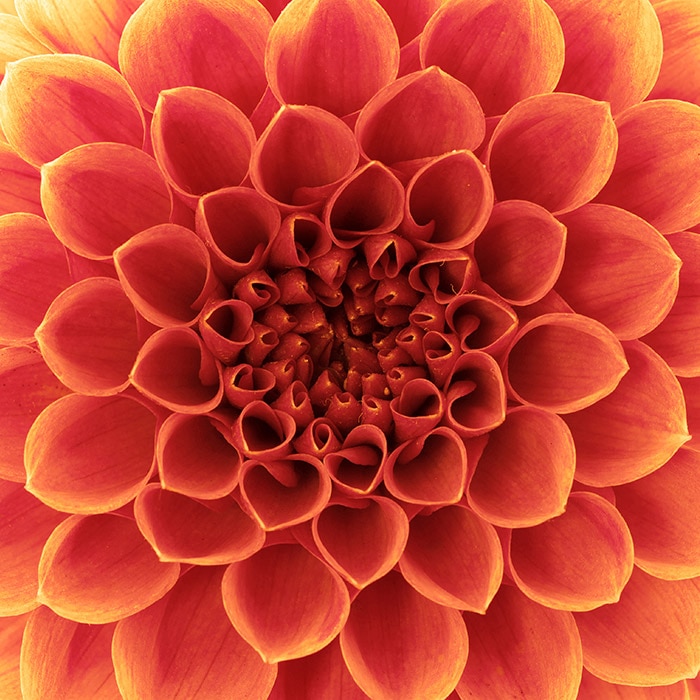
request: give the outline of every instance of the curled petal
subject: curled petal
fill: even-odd
[[[613,393],[586,409],[569,414],[565,418],[574,438],[577,458],[576,480],[591,486],[610,486],[635,481],[659,468],[688,440],[685,403],[680,385],[662,359],[647,346],[637,340],[624,343],[626,357],[630,368]]]
[[[174,5],[167,0],[146,0],[126,24],[119,47],[119,64],[122,72],[145,108],[153,112],[159,93],[163,90],[183,86],[196,86],[218,93],[239,107],[246,115],[250,115],[263,95],[266,85],[263,64],[265,46],[272,21],[266,10],[256,0],[241,0],[234,4],[223,4],[214,0],[187,0]],[[144,44],[143,37],[149,37]]]
[[[349,594],[340,576],[301,546],[294,544],[279,544],[265,548],[244,561],[231,564],[227,569],[222,584],[224,606],[233,625],[241,636],[254,648],[267,664],[306,656],[325,647],[345,625],[350,608]]]
[[[222,568],[194,567],[181,578],[172,590],[151,607],[119,622],[115,631],[112,652],[119,688],[125,700],[156,700],[179,697],[191,700],[209,700],[222,697],[261,700],[267,698],[276,676],[277,666],[265,664],[233,628],[226,616],[221,597]]]
[[[294,212],[284,219],[270,247],[269,264],[276,268],[308,267],[309,263],[314,259],[322,256],[330,251],[332,242],[326,228],[316,216],[305,212]]]
[[[378,3],[367,0],[294,0],[282,12],[271,30],[265,57],[265,67],[271,90],[281,103],[316,105],[334,114],[341,116],[357,111],[381,88],[396,78],[399,64],[399,45],[395,30],[387,14]]]
[[[79,255],[94,260],[108,260],[116,248],[138,232],[168,220],[171,210],[171,197],[156,163],[150,156],[138,149],[120,144],[99,143],[81,146],[42,167],[41,198],[46,217],[59,240],[68,248]]]
[[[391,402],[390,406],[394,423],[394,432],[396,440],[403,442],[423,435],[434,428],[440,421],[444,412],[444,397],[437,387],[429,380],[419,378],[410,380],[404,385],[399,396],[395,397]]]
[[[322,459],[328,454],[340,448],[341,446],[341,437],[336,427],[331,421],[326,418],[315,418],[294,441],[294,446],[298,453],[306,453]]]
[[[503,585],[484,616],[466,613],[465,618],[470,633],[471,647],[466,669],[457,687],[460,699],[499,700],[504,697],[575,699],[577,694],[582,668],[581,641],[571,613],[548,609],[528,599],[514,587]]]
[[[584,668],[578,695],[579,700],[688,700],[688,689],[684,680],[671,685],[641,687],[609,683],[598,678]]]
[[[119,508],[133,498],[148,480],[153,466],[153,436],[155,428],[155,416],[138,402],[125,396],[109,397],[91,397],[72,394],[59,399],[47,407],[37,418],[28,434],[25,450],[25,461],[27,472],[27,489],[50,506],[59,510],[76,513],[101,513]]]
[[[243,409],[251,402],[263,399],[269,392],[275,388],[276,382],[275,375],[267,369],[259,367],[254,367],[248,364],[240,364],[233,366],[227,366],[224,370],[224,392],[229,403],[236,408]]]
[[[540,316],[525,324],[516,335],[507,356],[505,378],[510,393],[518,401],[560,413],[569,413],[591,405],[613,392],[628,369],[623,348],[612,332],[598,322],[577,314],[559,313]]]
[[[0,172],[3,176],[0,180],[0,215],[16,212],[25,212],[43,216],[43,211],[40,200],[40,171],[32,165],[22,159],[9,144],[3,142],[0,137]]]
[[[653,100],[628,108],[614,120],[619,136],[619,149],[614,169],[596,201],[621,207],[643,218],[664,234],[682,230],[700,222],[700,159],[697,154],[700,147],[700,106],[676,100]],[[669,124],[675,125],[672,130],[667,129]]]
[[[51,53],[51,50],[30,33],[23,22],[14,14],[7,14],[8,10],[0,4],[0,78],[4,76],[6,64],[29,56]]]
[[[62,54],[56,55],[33,56],[8,64],[0,92],[0,117],[7,140],[24,159],[33,164],[39,165],[55,159],[76,146],[89,143],[106,141],[142,147],[144,137],[144,120],[133,93],[124,79],[118,72],[101,61],[83,56]]]
[[[277,459],[286,456],[291,450],[291,442],[297,429],[293,418],[287,413],[274,409],[261,400],[253,400],[245,406],[237,418],[233,426],[233,443],[240,451],[244,455],[252,459]]]
[[[174,563],[161,563],[132,520],[116,514],[84,515],[71,516],[57,527],[47,541],[39,565],[39,600],[64,618],[90,624],[103,624],[124,618],[144,609],[162,597],[176,583],[180,566]]]
[[[447,304],[472,286],[476,273],[473,258],[464,250],[435,250],[427,249],[421,253],[418,260],[411,268],[409,272],[409,281],[412,287],[420,292],[429,292],[439,304]]]
[[[444,698],[453,691],[465,666],[468,650],[467,631],[460,614],[426,599],[407,584],[398,572],[392,572],[362,591],[354,599],[350,616],[340,635],[340,643],[344,659],[355,681],[370,697],[382,700],[399,697],[408,700],[419,700],[423,698]]]
[[[572,437],[565,423],[559,416],[534,407],[520,406],[509,411],[503,424],[489,433],[488,439],[467,489],[468,504],[488,522],[503,527],[531,527],[563,513],[572,486],[576,459]]]
[[[662,581],[635,567],[631,578],[621,595],[620,601],[614,605],[607,605],[592,611],[574,614],[581,637],[586,668],[596,676],[608,682],[629,685],[667,685],[696,675],[700,667],[700,580],[696,578],[683,581]]]
[[[453,0],[443,5],[428,22],[420,40],[421,66],[437,65],[472,89],[488,116],[503,114],[516,103],[532,95],[551,92],[559,79],[564,62],[564,38],[557,18],[549,6],[541,0],[477,0]]]

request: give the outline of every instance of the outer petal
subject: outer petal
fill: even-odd
[[[8,700],[23,700],[20,685],[20,676],[19,667],[21,643],[24,630],[29,612],[22,615],[0,619],[0,694]]]
[[[612,172],[617,150],[617,132],[607,103],[593,101],[583,96],[565,93],[556,93],[536,96],[521,102],[512,108],[499,123],[488,146],[486,157],[497,199],[523,199],[537,203],[555,214],[573,210],[589,201],[600,191]]]
[[[40,171],[22,159],[9,144],[5,143],[0,138],[0,215],[15,212],[26,212],[39,215],[43,215],[40,199]]]
[[[144,135],[144,120],[130,87],[118,72],[101,61],[78,55],[49,55],[29,57],[8,65],[0,91],[0,120],[7,140],[25,160],[38,165],[51,161],[76,146],[99,141],[109,141],[142,147]]]
[[[29,56],[50,53],[52,52],[28,31],[25,25],[15,14],[5,14],[6,10],[0,5],[0,42],[0,78],[4,76],[6,64]]]
[[[457,688],[461,700],[500,700],[507,697],[530,698],[556,698],[560,700],[575,700],[582,670],[581,642],[571,613],[547,609],[529,600],[514,587],[503,585],[484,616],[471,613],[464,614],[472,644],[466,668]]]
[[[264,93],[266,84],[263,66],[263,55],[272,20],[266,10],[255,0],[239,0],[235,3],[223,3],[213,0],[146,0],[132,16],[125,27],[119,48],[119,64],[122,72],[133,88],[143,106],[152,112],[160,91],[186,85],[208,89],[221,95],[232,102],[247,115],[251,114]]]
[[[700,377],[696,377],[688,378],[680,377],[679,381],[683,390],[687,413],[688,425],[691,439],[685,446],[699,451],[700,443]]]
[[[263,663],[255,652],[230,625],[221,602],[221,587],[222,569],[195,567],[184,575],[172,590],[151,607],[119,622],[114,637],[112,652],[119,688],[125,700],[160,700],[164,698],[195,700],[225,700],[231,698],[262,700],[267,698],[276,676],[276,666]]]
[[[110,650],[115,624],[97,625],[82,624],[62,618],[45,606],[33,611],[27,622],[22,645],[20,668],[23,696],[27,700],[42,700],[49,697],[59,697],[65,700],[79,700],[88,697],[98,700],[119,700],[120,696],[115,679]]]
[[[584,650],[584,663],[589,671],[605,681],[630,685],[667,685],[696,675],[700,667],[700,580],[662,581],[636,568],[618,603],[575,615]]]
[[[646,687],[639,687],[609,683],[598,678],[584,669],[578,696],[579,700],[689,700],[688,692],[685,681],[680,681],[671,685]]]
[[[359,593],[353,602],[351,614],[340,635],[341,652],[356,683],[374,700],[386,700],[399,697],[406,700],[422,700],[426,698],[445,698],[455,688],[466,662],[468,650],[467,632],[459,612],[438,605],[424,598],[405,582],[398,572],[392,572]]]

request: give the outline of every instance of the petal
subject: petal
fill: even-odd
[[[534,527],[513,530],[510,543],[509,564],[512,575],[520,590],[537,603],[551,608],[567,610],[589,610],[604,604],[617,602],[622,591],[632,573],[634,558],[632,537],[620,513],[605,499],[593,493],[574,492],[567,501],[566,513]]]
[[[535,698],[556,698],[560,700],[572,700],[576,699],[582,669],[581,642],[571,613],[547,609],[529,600],[514,587],[503,585],[484,616],[468,612],[465,617],[471,640],[470,654],[465,671],[457,687],[461,700],[499,700],[506,697]]]
[[[224,376],[226,394],[236,386],[227,376],[227,372],[234,373],[235,367],[230,366],[235,362],[244,348],[254,340],[255,334],[252,328],[253,320],[253,311],[249,304],[239,299],[230,299],[206,304],[199,319],[199,331],[206,345],[215,357],[227,365]],[[260,368],[256,368],[258,372],[265,372]]]
[[[488,442],[478,462],[467,491],[468,504],[489,523],[504,527],[527,527],[536,525],[563,513],[573,481],[575,462],[574,444],[566,425],[559,416],[533,407],[522,406],[510,409],[503,424],[488,434]]]
[[[498,199],[522,199],[534,202],[555,214],[570,211],[588,202],[600,192],[613,170],[617,149],[617,132],[607,103],[594,101],[583,96],[565,93],[555,93],[532,97],[513,107],[497,125],[487,150],[487,163]]]
[[[41,321],[52,300],[71,283],[68,267],[63,247],[56,239],[45,220],[33,214],[16,213],[0,216],[0,341],[9,344],[32,342],[35,330]]]
[[[23,697],[27,700],[41,700],[49,697],[74,698],[89,697],[98,700],[118,700],[120,696],[115,679],[110,649],[115,624],[97,625],[82,624],[62,618],[44,606],[33,612],[27,622],[22,645],[22,653],[20,666]]]
[[[132,520],[118,514],[74,515],[59,525],[48,539],[39,564],[39,600],[64,618],[90,624],[103,624],[124,618],[144,609],[162,597],[176,583],[180,566],[174,563],[161,563]]]
[[[29,613],[18,616],[8,617],[0,619],[0,694],[8,700],[23,700],[20,684],[20,673],[19,668],[21,643],[24,630]]]
[[[391,400],[390,407],[394,423],[394,437],[397,442],[401,443],[424,435],[438,424],[444,413],[444,397],[438,388],[428,379],[416,378],[406,382],[398,396]]]
[[[45,54],[52,52],[28,31],[24,23],[15,15],[7,14],[5,9],[0,5],[0,40],[0,78],[4,76],[6,64],[32,55]]]
[[[51,161],[76,146],[99,141],[108,141],[139,147],[143,146],[144,132],[143,117],[133,94],[127,83],[117,71],[98,60],[78,55],[46,55],[25,58],[8,65],[0,92],[0,117],[7,140],[24,159],[37,165]],[[52,125],[51,129],[44,128],[47,123]]]
[[[15,212],[26,212],[38,215],[43,215],[40,199],[40,172],[33,166],[23,160],[10,145],[0,140],[0,198],[0,215]]]
[[[468,650],[467,632],[459,613],[429,601],[410,587],[396,571],[391,573],[360,592],[354,600],[349,618],[340,635],[340,643],[344,659],[355,681],[363,691],[375,700],[387,700],[400,697],[404,700],[422,700],[426,698],[444,698],[454,689],[466,662]]]
[[[48,220],[58,239],[72,251],[88,259],[107,260],[116,248],[136,233],[155,225],[168,221],[171,210],[170,194],[154,159],[138,149],[118,144],[99,143],[81,146],[42,167],[41,200]]]
[[[299,545],[281,544],[267,547],[244,561],[231,564],[227,569],[222,584],[224,606],[233,625],[242,637],[269,663],[307,656],[323,648],[336,636],[347,620],[350,604],[347,590],[340,576]]]
[[[420,57],[422,66],[437,65],[472,89],[488,116],[502,114],[516,103],[532,95],[550,92],[557,83],[564,63],[564,40],[560,26],[554,13],[546,3],[540,0],[452,0],[441,7],[428,22],[420,40]]]
[[[73,394],[59,399],[43,410],[30,429],[25,448],[25,462],[28,476],[27,489],[50,506],[59,510],[76,513],[103,513],[120,507],[132,499],[149,479],[153,465],[153,439],[155,427],[155,418],[150,411],[138,402],[125,396],[107,397],[90,397]]]
[[[567,415],[565,419],[573,435],[577,457],[576,478],[582,483],[593,486],[608,486],[631,482],[661,467],[689,437],[687,433],[686,413],[683,395],[677,380],[662,359],[640,341],[630,341],[623,344],[630,369],[613,393],[586,409]]]
[[[421,33],[427,21],[441,4],[440,0],[415,0],[409,3],[404,0],[379,0],[379,4],[383,7],[391,19],[402,47]]]
[[[636,568],[618,603],[601,607],[593,611],[574,614],[581,635],[586,669],[606,682],[630,685],[666,685],[695,675],[700,669],[700,580],[662,581]]]
[[[146,110],[153,111],[159,94],[163,90],[183,86],[195,86],[216,92],[232,102],[249,116],[263,95],[266,86],[263,64],[265,46],[272,21],[266,10],[256,0],[240,0],[233,4],[223,4],[214,0],[187,0],[174,5],[168,0],[146,0],[126,24],[119,48],[119,66]]]
[[[679,381],[683,390],[687,413],[688,426],[691,439],[685,446],[698,450],[700,435],[700,377],[695,377],[689,378],[679,377]]]
[[[221,600],[222,568],[195,567],[184,575],[170,592],[149,608],[119,622],[115,632],[112,652],[119,688],[125,700],[159,700],[163,698],[186,698],[190,700],[216,700],[226,698],[244,698],[252,700],[263,700],[268,697],[276,675],[276,666],[263,663],[253,649],[234,630],[226,616]]]
[[[429,248],[421,252],[418,261],[414,264],[409,272],[409,281],[412,287],[418,291],[431,294],[439,304],[446,304],[473,286],[475,278],[475,265],[471,256],[465,250],[434,250]]]
[[[615,121],[619,136],[619,147],[614,169],[607,183],[595,201],[622,207],[645,219],[662,233],[671,233],[700,223],[700,158],[698,154],[700,147],[700,106],[674,100],[653,100],[632,107],[620,114]],[[667,127],[673,123],[672,131]]]
[[[659,22],[650,3],[643,0],[607,0],[590,4],[584,0],[547,0],[556,13],[563,30],[566,48],[564,69],[556,90],[584,95],[590,98],[610,102],[613,114],[641,101],[648,95],[656,80],[664,50]]]
[[[265,67],[271,90],[281,103],[316,105],[334,114],[341,116],[357,111],[382,87],[394,80],[398,72],[399,58],[399,45],[395,30],[388,16],[378,3],[365,0],[293,0],[282,12],[271,30],[265,56]]]
[[[291,451],[290,443],[296,431],[296,426],[292,417],[287,413],[274,409],[261,400],[254,400],[245,405],[235,421],[232,432],[232,442],[243,455],[252,459],[276,459],[287,456]]]
[[[680,681],[672,685],[645,687],[638,687],[608,683],[598,678],[584,669],[578,697],[581,700],[688,700],[688,696],[685,681]]]

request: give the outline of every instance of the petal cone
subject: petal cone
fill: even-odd
[[[19,667],[22,638],[25,626],[30,613],[17,616],[7,617],[0,620],[0,693],[8,700],[23,700],[20,684],[20,674]]]
[[[564,61],[564,38],[555,14],[548,5],[540,0],[478,0],[452,0],[442,6],[428,22],[420,40],[420,57],[422,66],[437,65],[472,89],[488,116],[502,114],[516,103],[534,94],[550,92],[559,79]]]
[[[593,611],[574,614],[581,635],[585,666],[591,673],[608,682],[630,685],[667,685],[696,675],[700,667],[700,580],[662,581],[636,568],[618,603],[601,607]]]
[[[37,165],[51,161],[76,146],[99,141],[116,142],[138,147],[143,146],[144,122],[140,109],[129,86],[119,73],[101,61],[78,55],[48,55],[29,57],[8,65],[0,92],[0,114],[6,139],[25,160]],[[52,125],[51,129],[44,128],[48,122]]]
[[[602,189],[613,170],[617,149],[617,132],[607,103],[594,101],[583,96],[565,93],[555,93],[535,96],[519,103],[510,110],[497,125],[487,150],[487,161],[497,199],[522,199],[534,202],[555,214],[573,210],[594,198]]]
[[[680,681],[672,685],[644,687],[639,687],[609,683],[598,678],[584,669],[578,697],[579,700],[689,700],[688,692],[685,681]]]
[[[0,171],[2,175],[0,182],[0,215],[16,212],[25,212],[43,216],[43,211],[40,200],[40,171],[36,168],[22,159],[9,144],[5,143],[0,138]]]
[[[119,508],[133,498],[149,478],[153,463],[153,436],[155,428],[155,416],[139,402],[125,396],[105,397],[90,397],[71,394],[52,403],[40,414],[29,431],[25,448],[25,463],[28,476],[27,489],[50,506],[59,510],[77,513],[102,513]]]
[[[350,616],[340,635],[340,643],[344,659],[355,681],[362,690],[375,700],[388,700],[399,697],[403,700],[422,700],[426,698],[444,698],[454,689],[464,668],[468,652],[467,630],[459,613],[427,600],[406,583],[398,572],[392,572],[359,593],[353,602]]]
[[[466,612],[464,617],[470,633],[471,649],[466,668],[457,687],[461,700],[500,700],[506,697],[533,698],[556,698],[560,700],[572,700],[576,697],[582,670],[581,642],[571,613],[547,609],[529,600],[514,587],[503,585],[484,616]]]
[[[160,91],[181,86],[195,86],[216,92],[232,102],[247,115],[251,114],[264,93],[266,85],[263,64],[265,46],[272,21],[267,11],[256,0],[239,0],[235,4],[218,2],[214,0],[187,0],[174,4],[168,0],[146,0],[126,24],[119,47],[119,63],[121,70],[145,108],[153,112]]]
[[[261,700],[267,698],[276,676],[276,667],[262,662],[258,655],[235,631],[227,618],[221,600],[222,568],[195,567],[183,575],[172,590],[154,605],[117,623],[112,652],[119,688],[125,700],[160,700],[164,698],[186,698],[190,700],[223,700],[234,697]]]
[[[27,700],[42,700],[49,697],[59,697],[65,700],[77,700],[88,697],[98,700],[119,700],[120,696],[115,679],[111,655],[111,647],[114,624],[96,625],[84,624],[61,618],[48,608],[42,606],[33,612],[27,622],[22,645],[20,668],[23,696]]]
[[[244,561],[231,564],[226,571],[222,584],[224,606],[233,625],[241,636],[269,663],[303,657],[322,649],[335,637],[346,622],[350,606],[347,590],[340,576],[298,544],[278,544],[265,548]]]
[[[281,103],[316,105],[340,117],[359,110],[377,91],[396,78],[399,62],[399,44],[392,22],[379,3],[368,0],[293,0],[282,12],[272,28],[266,50],[265,67],[271,90]]]

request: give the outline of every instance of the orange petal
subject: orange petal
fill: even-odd
[[[520,590],[537,603],[556,609],[571,610],[587,610],[617,601],[632,572],[634,560],[632,537],[620,513],[605,499],[593,493],[574,492],[568,500],[565,513],[535,527],[512,530],[509,557],[510,571]]]
[[[350,616],[340,635],[340,643],[344,659],[355,681],[362,690],[375,700],[444,698],[455,688],[466,663],[468,648],[467,632],[460,614],[426,599],[407,584],[398,572],[392,572],[360,592],[353,602]]]
[[[556,313],[539,316],[521,327],[508,352],[504,377],[510,393],[517,401],[560,413],[569,413],[591,405],[613,392],[629,368],[621,344],[605,326],[589,318],[576,314]]]
[[[700,578],[681,581],[662,581],[636,568],[618,603],[604,606],[593,611],[574,614],[583,645],[585,666],[590,672],[607,682],[631,685],[667,685],[696,675],[700,667]]]
[[[681,385],[684,395],[687,413],[688,426],[691,439],[685,446],[697,450],[700,445],[700,377],[695,377],[689,378],[679,377],[679,381]]]
[[[3,563],[0,573],[0,616],[17,615],[33,609],[40,605],[37,601],[38,579],[38,565],[45,542],[54,529],[67,516],[47,507],[26,491],[21,484],[0,481],[0,553]]]
[[[697,505],[700,489],[696,477],[700,464],[700,453],[682,447],[664,466],[646,477],[615,488],[617,506],[630,527],[635,545],[635,561],[639,567],[657,577],[665,579],[682,579],[700,576],[700,516]]]
[[[634,481],[662,466],[688,438],[684,398],[680,386],[668,367],[649,347],[638,341],[629,341],[624,344],[626,356],[630,369],[613,393],[588,408],[565,416],[576,446],[576,478],[582,483],[593,486],[611,486]]]
[[[527,527],[536,525],[563,513],[572,484],[576,459],[573,441],[565,423],[559,416],[534,407],[522,406],[510,409],[503,424],[488,434],[488,442],[478,462],[467,491],[468,504],[482,517],[493,524],[504,527]]]
[[[61,616],[71,620],[93,624],[103,624],[124,618],[144,609],[162,597],[177,582],[180,566],[174,563],[161,563],[132,520],[116,514],[73,515],[57,527],[47,541],[39,565],[39,600]]]
[[[240,185],[247,173],[255,135],[252,125],[240,109],[216,93],[193,87],[180,87],[160,92],[151,127],[152,140],[155,156],[169,183],[185,200],[195,205],[199,196],[224,187]]]
[[[433,250],[429,248],[421,252],[418,260],[411,268],[409,272],[409,281],[412,287],[420,292],[429,292],[439,304],[447,304],[473,286],[476,271],[474,262],[471,256],[464,250]]]
[[[41,700],[49,697],[74,698],[89,697],[95,700],[116,700],[120,697],[115,678],[111,652],[112,638],[115,624],[95,625],[83,624],[62,618],[43,606],[31,614],[27,622],[22,645],[22,652],[20,668],[23,696],[27,700]]]
[[[616,117],[615,122],[619,136],[619,149],[614,169],[607,183],[595,201],[622,207],[645,219],[662,233],[671,233],[700,223],[700,161],[697,156],[700,145],[700,106],[674,100],[654,100],[631,107]],[[668,124],[674,124],[673,130],[669,130]]]
[[[294,544],[280,544],[265,548],[244,561],[231,564],[227,569],[222,584],[224,605],[233,625],[242,637],[269,663],[307,656],[323,648],[336,636],[347,620],[350,604],[347,590],[340,576],[302,547]]]
[[[578,696],[578,700],[689,700],[685,681],[680,681],[672,685],[645,687],[640,687],[608,683],[598,678],[584,668]]]
[[[101,61],[83,56],[62,54],[28,57],[7,65],[5,77],[0,88],[0,117],[7,140],[25,160],[38,165],[51,161],[76,146],[101,141],[107,141],[142,147],[144,137],[144,119],[130,87],[118,72]]]
[[[105,397],[91,397],[72,394],[59,399],[43,410],[30,429],[25,448],[25,462],[28,476],[27,489],[53,508],[72,513],[103,513],[120,507],[132,499],[149,479],[153,465],[153,439],[155,427],[155,418],[150,411],[138,402],[125,396]]]
[[[137,325],[134,309],[117,281],[109,278],[91,277],[76,283],[64,291],[53,301],[35,334],[46,363],[65,385],[79,393],[98,396],[117,394],[127,387],[131,370],[139,348]]]
[[[650,3],[643,0],[608,0],[592,3],[581,0],[547,0],[558,16],[564,35],[566,48],[564,69],[556,90],[584,95],[593,99],[610,102],[613,114],[641,101],[648,95],[656,80],[664,50],[659,22]]]
[[[21,20],[13,14],[6,14],[6,10],[0,5],[0,41],[0,79],[4,76],[6,64],[32,55],[48,54],[52,51],[31,34]]]
[[[232,442],[243,455],[252,459],[261,459],[266,460],[286,457],[291,451],[291,443],[296,431],[296,425],[293,418],[289,414],[271,407],[263,401],[257,399],[248,402],[235,420],[232,431]]]
[[[255,652],[230,625],[221,602],[222,568],[194,567],[179,580],[173,589],[154,605],[117,623],[112,651],[119,688],[125,700],[160,700],[164,698],[186,698],[190,700],[211,700],[215,698],[244,698],[252,700],[263,700],[268,697],[276,676],[276,666],[263,663]]]
[[[532,95],[553,91],[560,76],[564,62],[564,39],[561,28],[554,13],[543,0],[452,0],[441,7],[427,23],[420,42],[421,66],[437,65],[471,88],[479,100],[487,116],[502,114],[518,102]]]
[[[15,213],[0,217],[0,342],[10,344],[33,342],[35,331],[51,302],[59,293],[71,284],[71,280],[63,247],[56,239],[45,220],[33,214]]]
[[[140,4],[142,0],[108,0],[97,5],[89,0],[76,0],[67,7],[58,0],[16,0],[17,13],[29,30],[45,44],[60,53],[81,54],[99,59],[116,67],[119,41],[125,23]]]
[[[486,157],[497,199],[523,199],[537,203],[555,214],[570,211],[588,202],[600,192],[613,170],[617,149],[617,132],[607,103],[594,101],[579,95],[564,93],[537,95],[520,103],[505,115],[496,128],[488,147]]]
[[[494,528],[464,506],[456,505],[441,508],[429,514],[419,514],[411,520],[408,543],[399,563],[400,570],[404,577],[417,591],[430,600],[448,607],[484,613],[500,586],[503,573],[503,561],[499,539]]]
[[[256,0],[239,0],[234,4],[223,4],[214,0],[190,0],[173,5],[167,0],[146,0],[126,24],[119,48],[119,63],[121,70],[145,108],[153,112],[159,93],[163,90],[183,86],[195,86],[216,92],[232,102],[249,116],[263,95],[266,85],[263,64],[265,46],[272,21],[267,11]]]
[[[7,700],[23,700],[20,684],[20,673],[19,669],[22,638],[29,612],[19,616],[0,618],[0,695]]]
[[[395,30],[388,16],[378,3],[365,0],[293,0],[282,12],[271,30],[265,56],[265,67],[271,90],[281,103],[315,105],[339,116],[347,115],[360,109],[381,88],[396,78],[399,62],[399,45]]]
[[[5,143],[0,138],[0,171],[2,175],[0,182],[0,215],[15,212],[26,212],[39,215],[43,215],[40,199],[40,171],[22,159],[9,144]]]
[[[432,381],[422,378],[416,378],[406,382],[397,396],[391,400],[390,408],[394,423],[394,437],[397,442],[401,443],[424,435],[434,428],[440,421],[444,413],[445,401],[443,394]]]
[[[503,585],[484,616],[471,613],[465,614],[465,620],[470,634],[471,648],[466,668],[457,688],[461,700],[500,700],[507,697],[534,698],[556,698],[560,700],[572,700],[576,697],[582,670],[581,642],[571,613],[548,609],[531,601],[514,587]]]
[[[94,260],[107,260],[116,248],[136,233],[155,225],[168,221],[171,210],[171,196],[154,159],[138,149],[119,144],[98,143],[79,147],[42,167],[41,199],[47,218],[59,240],[68,248],[79,255]]]

